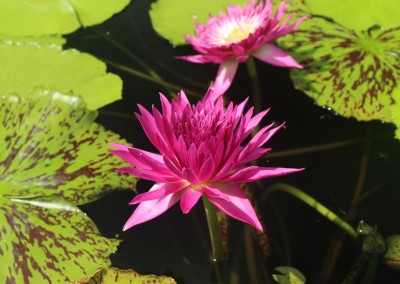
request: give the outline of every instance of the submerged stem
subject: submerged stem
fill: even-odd
[[[260,84],[256,67],[254,61],[252,57],[251,57],[246,61],[246,65],[248,72],[249,76],[251,80],[253,91],[253,97],[254,113],[258,113],[261,111],[262,107],[262,101]]]
[[[353,227],[338,216],[326,207],[310,196],[302,191],[294,187],[287,184],[282,183],[278,183],[273,185],[268,188],[267,192],[270,194],[276,191],[286,192],[296,197],[308,205],[313,208],[332,222],[339,226],[342,229],[350,236],[356,240],[357,234],[356,230]]]

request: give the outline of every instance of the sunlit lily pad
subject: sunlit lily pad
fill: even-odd
[[[44,36],[39,38],[31,37],[13,37],[7,36],[9,37],[0,36],[0,44],[9,45],[15,45],[19,46],[24,45],[32,45],[37,47],[44,46],[49,46],[54,48],[55,47],[61,49],[62,45],[66,43],[66,39],[58,35],[53,35],[55,36]]]
[[[388,30],[372,30],[368,32],[356,32],[337,24],[318,17],[310,17],[294,32],[279,39],[279,45],[289,52],[303,65],[304,69],[291,69],[291,76],[297,89],[301,90],[314,99],[319,105],[331,108],[336,112],[346,117],[354,117],[359,120],[379,120],[387,122],[394,122],[400,125],[400,98],[399,94],[400,66],[400,28]]]
[[[187,44],[184,35],[193,35],[195,31],[195,23],[203,23],[207,21],[209,14],[217,16],[221,12],[225,13],[229,4],[241,4],[248,3],[248,0],[214,0],[198,1],[176,0],[159,0],[151,5],[150,15],[153,27],[159,34],[168,40],[174,45],[178,45]]]
[[[379,25],[385,28],[394,28],[400,26],[400,22],[399,18],[400,12],[400,1],[396,0],[321,0],[304,0],[310,11],[314,14],[326,16],[331,18],[338,23],[352,29],[361,30],[366,30],[375,25]]]
[[[97,271],[94,274],[79,281],[74,282],[74,284],[116,284],[121,283],[140,284],[144,283],[165,284],[176,284],[175,280],[171,278],[166,276],[146,275],[142,275],[133,270],[122,270],[115,268],[108,268],[106,269],[101,269]]]
[[[72,0],[26,0],[22,1],[8,0],[0,0],[0,35],[7,36],[41,36],[49,34],[65,34],[70,33],[76,30],[81,26],[85,27],[100,23],[122,10],[125,6],[129,4],[130,0],[98,0],[94,1]]]
[[[5,197],[0,197],[0,283],[67,283],[79,279],[99,269],[110,265],[109,255],[117,249],[119,241],[102,237],[93,222],[81,211],[76,207],[61,200],[52,198],[12,199]]]
[[[14,96],[0,97],[0,165],[0,196],[24,197],[39,196],[56,196],[78,205],[90,202],[113,190],[121,188],[134,188],[135,179],[129,176],[116,173],[114,169],[124,166],[122,162],[108,153],[109,149],[107,143],[119,141],[126,143],[119,136],[105,129],[94,122],[98,112],[87,110],[80,97],[67,96],[56,92],[37,93],[22,97]]]
[[[121,98],[122,86],[122,80],[117,76],[110,73],[106,73],[106,65],[89,54],[81,53],[75,50],[68,50],[62,51],[58,48],[45,47],[45,46],[39,48],[34,45],[0,45],[0,76],[1,80],[0,89],[0,96],[7,95],[14,93],[23,94],[28,94],[38,88],[48,90],[55,90],[65,94],[72,93],[83,98],[89,109],[96,109],[117,100]]]

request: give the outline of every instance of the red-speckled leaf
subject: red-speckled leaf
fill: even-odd
[[[0,102],[0,173],[0,196],[26,197],[39,196],[56,196],[77,205],[90,202],[115,189],[126,189],[134,187],[136,179],[131,176],[116,173],[115,169],[123,166],[123,161],[109,154],[108,142],[119,141],[123,144],[127,143],[114,134],[94,122],[98,112],[88,111],[81,99],[77,97],[64,95],[56,92],[37,92],[31,95],[1,97]]]
[[[119,241],[102,237],[93,222],[81,211],[76,207],[60,199],[50,198],[13,199],[5,197],[0,197],[0,283],[16,283],[20,284],[41,283],[67,283],[80,279],[86,275],[93,273],[98,269],[110,265],[109,255],[117,249]]]
[[[175,280],[171,278],[166,276],[146,275],[142,275],[131,269],[127,270],[123,270],[111,267],[106,269],[101,269],[95,272],[94,274],[79,281],[74,282],[73,284],[117,284],[121,283],[138,284],[150,283],[157,284],[176,284]]]
[[[318,17],[310,17],[294,32],[279,39],[280,46],[291,53],[305,69],[291,69],[291,76],[297,89],[301,90],[314,99],[321,106],[332,108],[336,112],[346,117],[354,117],[359,120],[371,120],[376,119],[387,122],[394,122],[400,125],[400,103],[399,90],[400,68],[400,28],[388,30],[372,30],[368,32],[355,32],[337,24]]]

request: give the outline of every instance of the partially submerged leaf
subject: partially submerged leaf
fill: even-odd
[[[345,26],[351,29],[360,30],[366,30],[375,25],[380,25],[387,29],[398,27],[400,26],[399,16],[400,12],[400,1],[396,0],[354,0],[350,1],[346,0],[304,0],[310,11],[314,14],[321,15],[332,18],[336,22]]]
[[[0,78],[2,78],[2,83],[0,86],[0,96],[16,93],[21,95],[30,93],[34,90],[38,88],[46,90],[54,90],[66,94],[72,93],[83,98],[89,109],[97,109],[121,98],[122,86],[122,82],[119,77],[111,73],[106,73],[106,65],[91,55],[79,52],[75,49],[62,51],[57,48],[47,47],[43,46],[39,48],[34,45],[0,45]]]
[[[73,32],[82,26],[85,27],[100,23],[104,21],[120,11],[129,4],[130,0],[99,0],[93,1],[71,0],[26,0],[22,1],[8,0],[0,0],[0,35],[7,36],[34,36],[38,37],[50,34],[65,34]]]
[[[0,251],[0,283],[68,283],[75,280],[80,279],[86,275],[94,272],[98,269],[110,265],[109,255],[117,249],[119,241],[102,237],[93,222],[78,208],[60,199],[51,198],[11,199],[4,197],[0,197],[0,230],[1,234]]]
[[[37,92],[32,95],[0,97],[0,146],[2,150],[0,154],[0,196],[22,197],[41,196],[56,196],[78,205],[90,202],[113,190],[123,188],[133,188],[135,184],[135,177],[117,174],[114,170],[122,166],[122,160],[110,155],[107,143],[119,141],[123,144],[127,143],[120,139],[118,135],[106,130],[94,122],[98,112],[87,110],[82,100],[78,97],[64,95],[57,92]]]
[[[151,5],[150,15],[153,27],[157,32],[159,34],[168,40],[174,45],[188,44],[183,36],[189,35],[193,35],[196,29],[195,26],[196,23],[204,23],[207,21],[210,14],[218,16],[219,12],[226,12],[228,4],[241,4],[248,3],[248,0],[214,0],[198,1],[176,0],[159,0]]]
[[[165,284],[177,284],[172,278],[166,276],[146,275],[142,275],[133,270],[123,270],[115,268],[108,268],[106,269],[101,269],[97,271],[94,274],[79,281],[74,282],[74,284],[116,284],[121,283],[140,284],[144,283]]]
[[[376,119],[387,122],[394,122],[400,125],[400,98],[399,94],[400,66],[400,28],[388,30],[373,30],[369,32],[355,32],[337,24],[318,17],[310,17],[294,32],[283,37],[278,40],[281,47],[288,51],[303,65],[304,69],[291,69],[291,76],[297,89],[301,90],[314,99],[321,106],[332,108],[336,112],[346,117],[354,117],[359,120],[371,120]]]
[[[306,280],[302,273],[298,270],[292,267],[278,267],[274,269],[283,275],[275,274],[273,274],[273,279],[278,282],[276,283],[283,284],[304,284]]]

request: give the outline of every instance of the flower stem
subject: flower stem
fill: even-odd
[[[214,267],[215,274],[217,282],[219,284],[225,283],[224,279],[223,266],[223,262],[225,259],[223,248],[222,240],[217,217],[217,213],[216,209],[212,203],[203,195],[202,198],[206,216],[208,225],[211,244],[212,252],[212,263]]]
[[[221,235],[219,230],[219,226],[217,218],[217,214],[216,209],[212,203],[204,196],[202,198],[206,216],[209,230],[211,244],[212,250],[212,257],[213,261],[221,261],[225,260],[223,249],[222,240]]]
[[[342,229],[350,236],[354,239],[358,236],[356,231],[353,227],[323,205],[313,198],[302,191],[294,187],[287,184],[281,183],[270,186],[267,191],[269,195],[270,194],[276,191],[286,192],[296,197],[308,205],[313,208],[328,219],[337,225]]]
[[[254,61],[252,57],[251,57],[246,61],[246,65],[248,72],[249,76],[251,80],[253,91],[253,97],[254,113],[259,113],[262,109],[262,104],[261,89],[260,87],[258,75]]]

